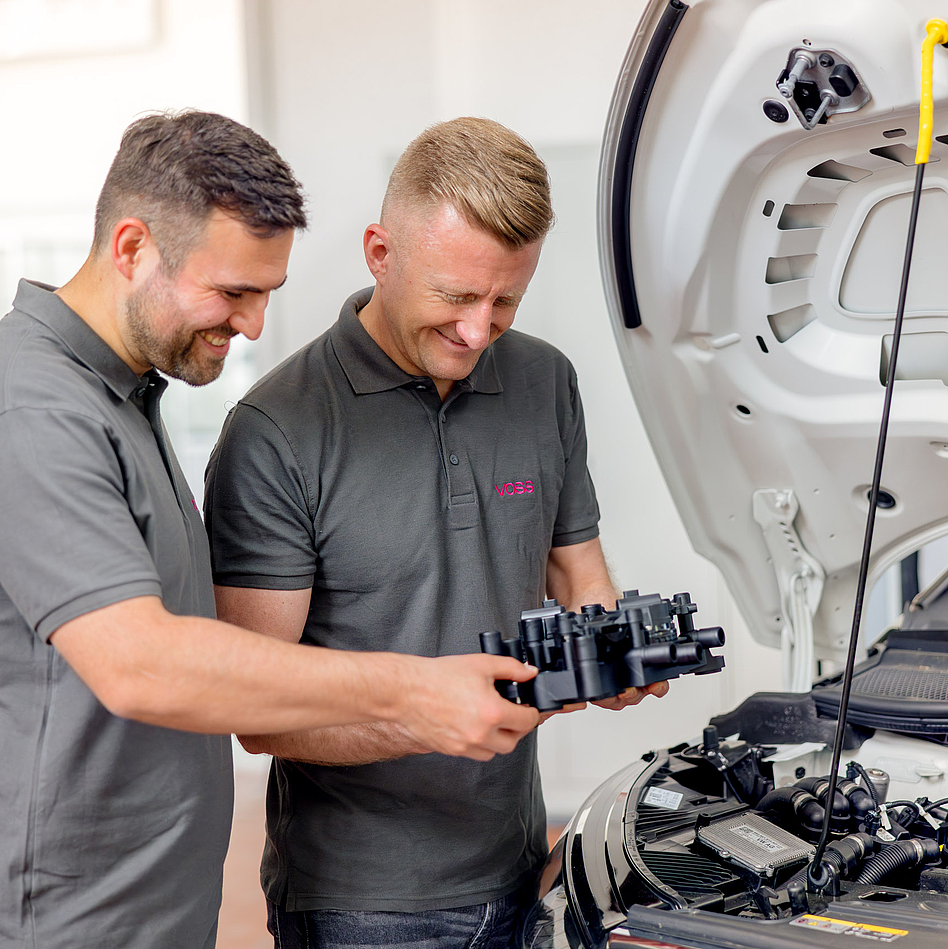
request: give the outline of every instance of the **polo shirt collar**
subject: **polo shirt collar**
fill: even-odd
[[[149,382],[158,383],[160,392],[168,383],[152,369],[140,378],[108,345],[105,341],[58,296],[54,293],[55,287],[38,282],[20,279],[13,307],[45,325],[60,338],[79,361],[97,375],[112,392],[122,400],[127,400],[134,394],[140,394]]]
[[[428,378],[410,375],[395,364],[369,334],[358,318],[358,312],[371,300],[372,288],[366,288],[352,295],[343,306],[338,320],[330,330],[330,339],[337,358],[356,394],[366,394],[384,391],[415,383]],[[484,393],[499,393],[503,390],[492,347],[489,347],[481,356],[471,373],[457,384],[459,389]]]

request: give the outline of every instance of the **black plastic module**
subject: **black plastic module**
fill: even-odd
[[[497,688],[507,699],[545,711],[557,710],[568,704],[614,697],[632,686],[640,687],[686,674],[711,674],[724,668],[724,658],[710,654],[709,649],[724,645],[725,633],[719,626],[695,630],[692,618],[697,609],[688,593],[676,594],[672,599],[663,599],[657,594],[641,595],[635,590],[625,592],[612,612],[598,604],[583,606],[580,614],[569,612],[555,600],[545,600],[541,608],[522,612],[518,638],[504,639],[498,631],[480,633],[481,647],[485,653],[515,657],[540,669],[535,679],[525,683],[498,681]]]

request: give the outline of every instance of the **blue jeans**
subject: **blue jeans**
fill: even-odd
[[[315,910],[289,913],[268,900],[268,929],[273,936],[275,949],[374,949],[379,946],[410,949],[519,949],[522,921],[534,902],[534,887],[528,887],[494,901],[465,907],[409,913],[366,911]]]

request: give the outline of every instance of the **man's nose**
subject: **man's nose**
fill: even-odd
[[[457,322],[456,329],[458,335],[467,346],[474,350],[482,350],[489,344],[490,340],[493,311],[493,307],[489,300],[468,309],[462,319]]]
[[[251,340],[257,340],[263,331],[265,312],[269,299],[269,293],[245,293],[229,322],[232,328]]]

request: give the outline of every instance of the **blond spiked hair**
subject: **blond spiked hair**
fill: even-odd
[[[463,117],[431,126],[409,144],[399,159],[391,175],[382,207],[382,224],[397,209],[429,211],[444,204],[451,205],[467,223],[492,235],[510,247],[519,248],[544,239],[554,222],[547,169],[530,144],[505,126],[485,118]]]

